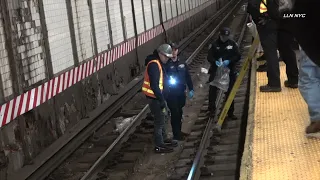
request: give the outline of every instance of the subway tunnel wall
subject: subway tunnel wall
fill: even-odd
[[[107,102],[110,97],[116,94],[138,75],[144,71],[144,59],[159,45],[165,42],[166,36],[168,40],[178,42],[189,34],[228,2],[227,0],[115,0],[2,0],[0,8],[0,100],[1,104],[0,115],[0,179],[4,178],[6,173],[13,173],[25,165],[31,164],[33,159],[56,140],[73,127],[101,104]]]

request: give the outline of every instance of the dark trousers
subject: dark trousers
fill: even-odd
[[[294,50],[294,36],[280,27],[284,25],[282,25],[278,28],[273,21],[269,21],[265,26],[258,25],[257,27],[262,47],[263,47],[264,53],[267,63],[267,67],[268,85],[274,87],[281,87],[280,76],[279,60],[277,54],[277,50],[279,50],[280,55],[286,65],[286,71],[288,79],[290,83],[298,83],[298,71],[296,57]]]
[[[183,108],[185,105],[186,101],[186,97],[185,92],[182,92],[178,94],[171,94],[168,96],[167,103],[171,113],[171,123],[173,135],[173,139],[177,139],[177,140],[181,138],[182,117],[183,113]]]
[[[149,107],[152,114],[154,118],[154,137],[155,145],[158,146],[163,146],[164,144],[164,140],[168,139],[167,138],[166,126],[166,119],[165,115],[162,110],[160,106],[160,102],[158,100],[154,99],[150,99],[149,102]]]
[[[294,53],[295,46],[294,48],[295,43],[294,40],[294,36],[290,33],[280,28],[278,31],[278,48],[280,55],[280,56],[286,65],[286,72],[289,83],[296,84],[298,83],[298,79],[299,73],[297,65],[297,61],[295,51]]]
[[[209,90],[209,103],[208,110],[212,112],[214,112],[216,110],[215,103],[217,98],[218,92],[219,89],[217,87],[213,86],[210,85]],[[230,80],[228,90],[226,93],[226,101],[232,89],[236,80],[236,76],[234,72],[230,72]],[[234,111],[234,102],[233,100],[229,109],[228,114],[229,116],[233,115]],[[210,80],[211,80],[210,82],[214,79],[214,75],[210,75],[209,81]]]
[[[271,21],[270,21],[265,25],[257,25],[257,28],[264,53],[267,63],[267,69],[268,85],[274,87],[279,87],[281,86],[280,79],[280,75],[279,62],[277,52],[277,32],[276,23]]]

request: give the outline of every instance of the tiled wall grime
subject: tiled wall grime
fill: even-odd
[[[137,21],[138,36],[127,40],[115,46],[108,51],[101,52],[96,56],[87,57],[93,52],[93,40],[92,35],[104,33],[110,36],[109,32],[112,32],[112,40],[122,35],[124,31],[109,27],[110,21],[103,20],[99,21],[99,18],[103,19],[106,17],[112,19],[112,15],[116,24],[116,17],[120,19],[125,17],[119,16],[119,11],[110,11],[106,13],[102,13],[104,2],[100,0],[99,1],[71,0],[69,5],[65,0],[47,0],[43,2],[43,6],[35,3],[34,6],[41,6],[35,10],[45,10],[40,12],[40,14],[44,13],[43,19],[40,17],[40,26],[44,24],[47,25],[37,29],[36,33],[46,32],[45,28],[47,28],[48,37],[42,37],[47,40],[49,44],[42,45],[41,49],[51,50],[45,53],[50,55],[52,62],[45,62],[52,66],[55,77],[41,85],[31,86],[34,89],[28,90],[8,101],[0,106],[0,127],[4,126],[19,116],[31,110],[48,101],[53,97],[115,61],[133,50],[138,47],[144,44],[164,32],[162,25],[156,26],[149,30],[145,31],[145,27],[142,8],[146,6],[139,0],[134,0],[135,17]],[[204,8],[213,3],[211,0],[210,2],[193,9],[181,15],[167,21],[163,25],[166,31],[199,12]],[[16,22],[22,21],[17,18],[18,17],[26,22],[25,17],[12,10],[12,14],[8,15]],[[7,54],[19,54],[15,52],[11,53],[6,52],[4,43],[0,43],[2,50],[2,55],[0,60],[4,60],[8,59]],[[111,41],[106,38],[99,41],[97,46],[99,50],[106,48],[105,44],[110,44]],[[109,6],[119,10],[121,7],[130,11],[131,6],[120,6],[119,3],[115,5]],[[74,65],[74,59],[78,54],[81,64],[71,69],[69,68]],[[74,26],[75,33],[71,33],[76,37],[71,37],[76,41],[71,44],[70,29]],[[1,41],[3,37],[3,24],[0,24],[0,37]],[[18,5],[10,5],[11,9],[17,9],[25,3],[23,3]],[[164,8],[162,12],[171,11],[171,7],[167,10],[165,4],[161,4]],[[153,10],[157,9],[156,1],[152,1]],[[154,20],[156,24],[157,11],[153,11]],[[2,74],[1,78],[3,78],[3,72],[8,73],[1,66],[0,70]],[[67,12],[72,13],[73,19],[67,17]],[[131,30],[125,29],[128,34],[133,34],[131,25]],[[115,30],[120,32],[118,36],[114,35]],[[114,16],[111,12],[115,12],[118,16]],[[13,43],[17,41],[15,38],[12,38]],[[25,0],[16,0],[20,2],[25,2]],[[130,18],[130,13],[125,14]],[[87,2],[93,2],[92,6]],[[130,25],[130,21],[124,25]],[[16,51],[19,48],[11,48]],[[20,72],[10,72],[14,74]],[[95,24],[93,29],[92,22]],[[35,18],[35,24],[38,22]],[[18,61],[22,66],[22,62]],[[44,53],[37,52],[43,55]]]
[[[108,0],[109,6],[110,17],[112,33],[113,44],[116,45],[123,41],[124,41],[123,32],[122,22],[121,15],[120,6],[120,2],[117,0]]]
[[[125,32],[128,39],[133,37],[135,36],[134,27],[133,16],[132,9],[131,0],[122,0],[123,15],[124,25]]]
[[[12,46],[15,53],[15,60],[20,70],[19,72],[11,72],[14,73],[18,73],[20,77],[22,77],[23,82],[21,83],[22,88],[26,88],[46,78],[46,72],[44,50],[43,43],[42,39],[43,39],[42,29],[40,19],[39,5],[36,1],[30,0],[22,0],[18,3],[14,3],[14,1],[7,1],[7,5],[11,17],[12,29],[15,33],[11,33],[13,40]],[[10,75],[8,70],[6,70],[7,74],[3,78],[6,82],[4,88],[7,88],[8,86],[12,86],[10,81],[8,80]],[[8,91],[4,90],[4,95],[9,95]]]
[[[71,0],[72,11],[73,15],[73,20],[75,32],[75,36],[77,49],[77,53],[79,61],[80,62],[81,62],[93,56],[94,52],[93,39],[93,35],[90,17],[88,1],[86,0]],[[61,0],[64,1],[66,0]]]
[[[104,0],[96,0],[92,1],[93,16],[95,28],[95,33],[97,41],[97,51],[100,52],[104,51],[108,49],[108,45],[110,45],[109,31],[108,26],[108,22],[106,8],[106,1]]]
[[[151,9],[151,4],[150,0],[145,0],[147,1],[143,1],[144,10],[144,14],[146,26],[147,31],[148,30],[152,28],[153,28],[153,17]]]
[[[160,15],[159,11],[158,0],[150,0],[152,1],[153,17],[154,21],[154,25],[156,26],[160,24]]]
[[[12,84],[11,73],[9,65],[8,52],[6,48],[5,36],[5,32],[3,18],[1,11],[0,13],[0,69],[2,84],[3,91],[3,95],[2,99],[11,95],[12,95],[13,91]]]
[[[50,53],[52,64],[54,74],[62,71],[74,65],[72,49],[71,42],[69,27],[68,17],[65,0],[43,0],[43,8],[45,13],[45,17],[48,34],[48,38],[50,49]]]

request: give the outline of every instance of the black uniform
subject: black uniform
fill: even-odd
[[[182,123],[181,121],[183,112],[182,108],[185,106],[186,100],[186,84],[188,87],[189,91],[193,91],[193,85],[190,74],[189,73],[187,64],[182,61],[178,59],[175,63],[171,59],[166,65],[166,70],[168,78],[170,79],[170,78],[174,79],[176,83],[174,84],[167,82],[169,85],[169,92],[167,100],[167,103],[171,113],[171,122],[173,134],[175,140],[181,140],[181,127]]]
[[[303,18],[291,18],[287,19],[288,23],[286,27],[288,31],[292,32],[294,37],[311,60],[320,67],[320,57],[319,48],[320,37],[318,34],[320,30],[318,23],[319,19],[319,14],[320,0],[294,0],[294,8],[290,12],[285,13],[292,13],[303,14],[307,15]]]
[[[211,65],[209,72],[210,75],[209,82],[213,81],[218,67],[216,66],[215,62],[220,58],[222,58],[222,61],[226,60],[230,60],[230,65],[229,63],[228,67],[230,70],[230,76],[229,74],[230,79],[229,88],[227,93],[227,97],[231,91],[236,79],[237,75],[236,76],[237,73],[235,67],[237,63],[240,60],[241,56],[240,51],[239,53],[239,48],[236,42],[230,39],[225,42],[222,42],[219,37],[218,39],[211,44],[212,45],[209,51],[208,56],[207,58]],[[209,105],[208,110],[212,113],[214,113],[215,109],[215,103],[217,95],[217,92],[218,88],[214,86],[210,86],[209,93]],[[228,114],[229,116],[233,116],[234,106],[234,102],[232,102]]]
[[[282,57],[287,66],[286,67],[288,80],[287,84],[293,87],[297,85],[298,81],[298,70],[296,61],[296,57],[293,48],[294,40],[294,36],[290,32],[286,30],[287,20],[283,19],[278,11],[278,6],[275,0],[267,0],[267,7],[268,11],[262,14],[260,12],[260,4],[262,0],[250,0],[248,6],[248,12],[251,16],[257,27],[261,43],[267,63],[267,67],[268,85],[260,87],[260,90],[264,92],[281,91],[280,72],[278,55],[277,54],[277,49],[279,49],[280,56]]]

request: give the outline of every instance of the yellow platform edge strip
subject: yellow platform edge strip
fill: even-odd
[[[252,178],[252,165],[253,167],[252,158],[252,146],[254,134],[253,135],[254,129],[254,123],[255,111],[256,91],[257,81],[256,77],[257,77],[256,73],[257,61],[254,59],[251,63],[250,86],[249,107],[248,111],[248,115],[246,131],[246,136],[245,140],[244,149],[241,161],[240,174],[240,180],[251,180]]]

